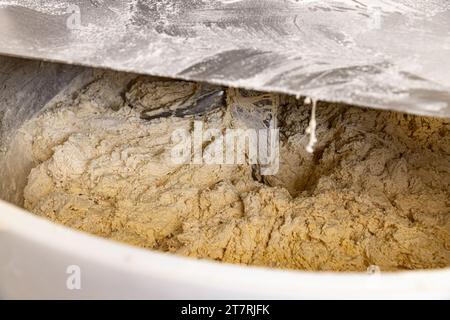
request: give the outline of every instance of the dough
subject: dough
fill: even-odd
[[[373,264],[383,271],[449,267],[450,261],[450,121],[332,104],[319,103],[317,107],[317,142],[313,155],[305,151],[309,138],[305,133],[310,117],[310,107],[291,97],[280,96],[278,120],[281,132],[281,163],[278,175],[255,179],[250,165],[209,165],[173,164],[170,157],[174,143],[170,136],[177,127],[192,130],[193,119],[169,118],[146,121],[139,118],[142,108],[155,108],[175,102],[191,91],[192,83],[160,81],[144,78],[134,79],[124,95],[117,88],[123,85],[124,80],[107,72],[103,78],[93,83],[63,104],[49,109],[25,124],[21,131],[23,136],[30,140],[31,155],[34,162],[24,193],[24,207],[38,215],[80,230],[138,246],[195,257],[242,264],[309,270],[346,271],[364,271]],[[227,110],[218,110],[204,117],[207,127],[224,129],[229,124]]]

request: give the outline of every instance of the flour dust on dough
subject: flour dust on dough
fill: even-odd
[[[373,264],[385,271],[449,267],[450,263],[450,121],[332,104],[318,103],[316,112],[317,140],[313,155],[304,150],[310,140],[305,131],[309,125],[311,107],[294,98],[279,95],[278,124],[281,130],[280,155],[280,169],[277,175],[255,180],[251,165],[208,165],[174,164],[170,157],[173,144],[171,133],[178,128],[192,129],[193,118],[165,118],[148,121],[140,119],[140,111],[177,102],[193,90],[195,84],[178,81],[163,81],[142,77],[130,81],[113,73],[106,73],[103,77],[88,86],[62,104],[50,108],[25,124],[20,131],[21,138],[29,143],[15,144],[21,148],[28,146],[33,165],[24,192],[23,206],[32,212],[68,226],[104,237],[143,247],[195,257],[242,264],[306,270],[345,271],[364,271]],[[220,109],[203,116],[206,126],[223,130],[231,124],[228,109]]]

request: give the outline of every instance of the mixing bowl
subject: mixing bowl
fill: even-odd
[[[255,299],[283,299],[372,298],[379,299],[402,298],[435,298],[450,299],[450,269],[385,273],[336,273],[292,271],[234,265],[177,256],[133,247],[73,230],[36,216],[20,208],[21,194],[26,181],[27,172],[16,172],[13,176],[6,167],[0,167],[0,197],[5,200],[0,202],[0,298],[60,298],[64,299],[85,298],[226,299],[250,298]],[[97,70],[88,68],[13,58],[0,57],[0,137],[2,157],[10,139],[21,124],[41,110],[50,100],[54,101],[91,81],[96,76]]]

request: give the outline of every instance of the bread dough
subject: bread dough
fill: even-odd
[[[123,85],[124,80],[107,72],[103,77],[60,105],[51,108],[25,124],[21,131],[24,140],[28,138],[33,165],[24,193],[24,207],[38,215],[80,230],[138,246],[195,257],[234,263],[305,270],[364,271],[371,265],[377,265],[382,271],[450,267],[450,121],[332,104],[318,103],[316,116],[318,141],[312,155],[304,150],[309,141],[305,131],[309,123],[310,107],[291,97],[281,96],[278,120],[281,132],[281,165],[278,175],[265,177],[264,183],[254,179],[251,165],[176,165],[170,160],[171,134],[177,128],[192,129],[192,119],[169,118],[146,121],[139,119],[140,109],[178,101],[182,95],[191,91],[192,83],[160,81],[144,78],[135,79],[123,95],[117,88]],[[219,110],[203,118],[207,126],[224,129],[228,124],[227,111]]]

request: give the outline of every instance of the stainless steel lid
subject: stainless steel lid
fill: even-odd
[[[154,75],[215,83],[264,91],[274,91],[326,100],[427,115],[450,116],[450,2],[446,0],[254,0],[169,0],[155,1],[135,0],[113,1],[93,0],[89,1],[49,0],[0,0],[0,54],[63,62]]]

